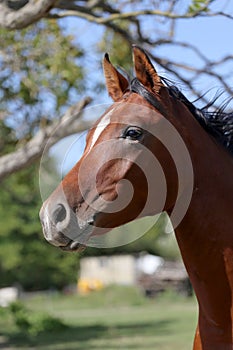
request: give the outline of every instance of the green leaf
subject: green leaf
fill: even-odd
[[[212,1],[204,0],[193,0],[188,9],[188,13],[190,14],[194,14],[204,12],[208,12],[209,10],[209,6]]]

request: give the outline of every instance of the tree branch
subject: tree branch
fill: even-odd
[[[22,169],[29,165],[41,156],[44,150],[45,146],[49,148],[61,139],[65,137],[76,133],[81,132],[89,128],[94,122],[88,122],[81,119],[83,109],[91,102],[91,98],[86,98],[70,108],[59,121],[55,121],[50,125],[42,129],[40,129],[34,137],[24,145],[15,151],[0,158],[0,181],[2,181],[5,177],[14,172]]]
[[[199,10],[195,12],[189,12],[182,14],[178,14],[171,12],[167,11],[153,10],[141,10],[128,12],[114,13],[107,17],[103,17],[97,16],[91,11],[84,8],[80,9],[69,9],[69,5],[64,10],[57,13],[53,15],[49,15],[50,18],[54,18],[59,19],[57,18],[71,17],[73,16],[82,18],[94,23],[102,25],[106,25],[107,23],[119,20],[131,20],[136,18],[140,16],[144,16],[146,15],[163,17],[171,19],[187,19],[194,18],[198,16],[212,17],[217,15],[231,17],[230,15],[227,15],[222,12],[213,13],[211,12],[203,13],[203,9]]]
[[[54,7],[57,1],[58,0],[31,0],[18,10],[12,9],[12,7],[7,4],[4,0],[0,0],[0,27],[8,29],[21,29],[26,27],[46,16],[50,9]]]
[[[54,0],[26,0],[12,1],[0,0],[0,27],[8,29],[21,29],[26,27],[44,17],[55,18],[60,18],[73,16],[85,19],[87,21],[102,25],[113,24],[113,22],[120,20],[129,20],[133,21],[141,16],[157,16],[172,19],[185,19],[194,18],[198,16],[204,16],[208,17],[215,16],[224,16],[232,19],[232,16],[223,12],[217,12],[205,11],[208,5],[208,3],[203,7],[194,11],[189,11],[181,14],[170,11],[151,10],[145,9],[134,11],[122,12],[117,9],[113,9],[110,5],[103,1],[85,2],[85,6],[77,5],[74,1]],[[98,11],[101,13],[106,13],[107,16],[98,15]],[[56,13],[51,13],[51,10],[56,10]]]

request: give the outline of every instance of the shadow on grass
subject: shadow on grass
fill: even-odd
[[[25,349],[29,348],[33,349],[39,346],[46,348],[49,347],[52,349],[77,350],[93,349],[94,350],[100,349],[105,350],[109,349],[109,341],[111,344],[111,349],[119,349],[119,345],[118,340],[122,338],[133,338],[137,336],[144,338],[151,335],[161,335],[171,333],[170,324],[175,322],[168,319],[145,323],[136,323],[107,326],[107,325],[98,324],[85,326],[68,326],[59,332],[43,332],[36,336],[31,336],[27,334],[18,333],[10,334],[6,337],[9,338],[4,343],[5,348],[0,345],[0,349],[17,348],[17,347]],[[127,345],[127,349],[133,348],[136,349],[142,349],[134,344],[132,347]],[[101,339],[101,343],[97,341]]]

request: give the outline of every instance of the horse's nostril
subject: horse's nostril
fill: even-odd
[[[59,222],[61,222],[65,220],[66,216],[66,210],[63,204],[58,204],[58,205],[53,214],[53,220],[56,225]]]

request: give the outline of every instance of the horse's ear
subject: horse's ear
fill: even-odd
[[[163,85],[160,78],[150,60],[150,59],[143,49],[135,45],[133,47],[133,55],[135,70],[136,76],[139,81],[147,88],[155,93],[159,93],[160,90]]]
[[[119,72],[117,70],[110,62],[108,54],[106,53],[103,61],[103,65],[104,73],[106,81],[106,86],[109,94],[114,101],[118,101],[123,95],[124,91],[128,88],[129,84],[128,80]]]

